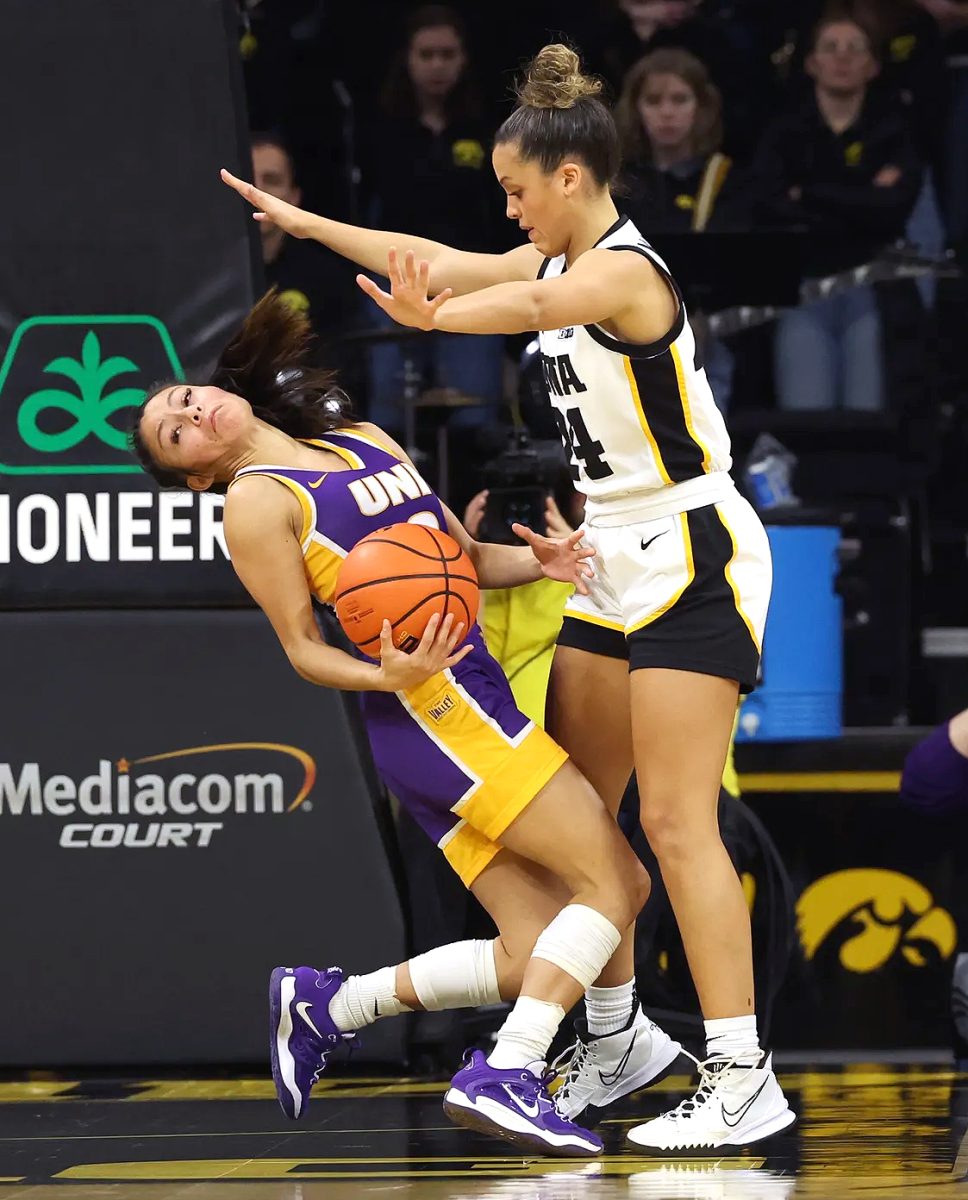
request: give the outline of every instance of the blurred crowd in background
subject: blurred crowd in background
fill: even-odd
[[[335,4],[324,0],[240,0],[239,34],[253,142],[253,174],[257,185],[316,212],[482,251],[504,251],[519,242],[490,165],[491,137],[514,102],[513,84],[522,64],[549,40],[567,40],[606,82],[626,153],[615,199],[668,261],[686,296],[717,403],[728,415],[739,465],[761,433],[773,434],[798,457],[797,492],[803,504],[825,505],[881,497],[896,507],[882,516],[909,529],[906,553],[924,577],[925,610],[909,627],[944,621],[952,580],[968,583],[965,549],[968,503],[958,483],[968,440],[968,370],[961,348],[968,306],[962,270],[968,244],[968,0],[571,0],[411,6],[387,0]],[[410,333],[392,327],[354,285],[355,269],[320,247],[262,227],[266,279],[307,312],[358,411],[409,441],[435,471],[443,454],[451,467],[444,487],[458,512],[486,484],[484,465],[500,452],[512,425],[549,440],[531,339]],[[946,584],[931,590],[940,562]]]

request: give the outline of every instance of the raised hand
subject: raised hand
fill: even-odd
[[[575,531],[564,517],[557,505],[553,496],[549,495],[546,500],[545,515],[546,532],[547,536],[556,539],[566,538]]]
[[[476,494],[467,504],[463,517],[463,525],[472,538],[477,539],[486,509],[488,490],[484,489]]]
[[[594,577],[594,572],[588,562],[596,553],[593,548],[579,546],[585,531],[579,530],[561,538],[540,536],[526,526],[515,523],[511,527],[514,533],[528,543],[545,576],[563,582],[572,583],[580,594],[587,595],[588,589],[585,580]]]
[[[418,686],[437,674],[456,665],[472,651],[473,645],[469,644],[454,652],[464,635],[465,627],[463,621],[455,625],[452,613],[441,623],[439,615],[433,614],[419,643],[410,654],[394,647],[390,622],[385,621],[381,630],[380,665],[380,691],[405,691]]]
[[[429,298],[429,261],[421,260],[418,265],[413,252],[408,250],[401,265],[396,247],[391,247],[388,254],[388,276],[390,291],[386,292],[365,274],[357,275],[356,280],[361,289],[383,309],[396,323],[424,330],[433,330],[436,311],[452,294],[452,289],[446,289],[433,298]]]
[[[236,177],[223,168],[219,173],[223,181],[245,199],[257,210],[253,215],[256,221],[269,221],[292,236],[298,238],[308,237],[307,224],[310,214],[304,210],[279,199],[247,182]]]

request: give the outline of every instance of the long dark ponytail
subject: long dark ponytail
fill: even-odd
[[[307,318],[282,301],[274,287],[252,309],[241,328],[224,350],[206,383],[247,399],[257,417],[297,439],[312,439],[354,423],[349,398],[336,385],[336,373],[312,365],[309,359],[314,338]],[[163,487],[185,487],[183,474],[156,464],[139,430],[146,400],[178,380],[153,386],[134,415],[130,437],[132,449],[144,470]],[[214,485],[213,491],[224,491],[224,486]]]

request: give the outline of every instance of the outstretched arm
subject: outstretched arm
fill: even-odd
[[[398,323],[419,328],[478,334],[509,334],[615,321],[629,340],[646,343],[665,336],[675,316],[676,302],[666,283],[649,261],[636,253],[593,249],[581,255],[568,271],[554,278],[500,283],[459,297],[443,293],[431,298],[428,264],[409,252],[403,257],[393,248],[388,258],[389,293],[365,276],[357,276],[358,285]]]
[[[473,563],[481,586],[485,589],[511,588],[535,581],[543,576],[574,585],[581,594],[587,593],[586,579],[594,575],[589,560],[596,554],[593,549],[579,546],[583,532],[571,532],[561,537],[543,537],[521,527],[515,526],[515,532],[527,541],[528,545],[518,546],[481,542],[472,537],[458,518],[447,506],[442,504],[448,532],[459,544]],[[360,428],[382,442],[403,461],[413,465],[403,448],[377,426],[362,422]]]
[[[235,190],[257,210],[254,215],[257,220],[269,220],[294,237],[312,239],[371,272],[386,275],[390,248],[399,247],[401,254],[410,251],[429,264],[429,286],[431,296],[449,288],[455,296],[508,281],[534,279],[543,260],[540,254],[530,243],[503,254],[489,254],[465,252],[432,240],[399,233],[381,231],[339,222],[307,211],[278,199],[222,169],[221,176],[224,182]]]

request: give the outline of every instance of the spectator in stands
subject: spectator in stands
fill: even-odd
[[[937,23],[916,0],[841,0],[832,8],[828,0],[801,0],[800,47],[809,43],[811,29],[821,17],[834,11],[857,21],[872,34],[881,57],[881,70],[871,89],[885,106],[895,102],[906,113],[919,157],[925,165],[923,184],[905,231],[907,239],[925,255],[941,255],[945,240],[940,208],[941,182],[944,175],[944,149],[948,95],[942,39]],[[924,277],[917,285],[927,308],[934,304],[935,281]]]
[[[644,56],[659,49],[686,49],[705,64],[724,99],[729,151],[742,159],[751,152],[771,106],[775,88],[770,60],[770,11],[777,5],[755,0],[618,0],[617,11],[599,36],[602,46],[592,48],[590,59],[600,61],[604,73],[618,92],[627,73]]]
[[[949,109],[945,132],[944,163],[942,172],[943,208],[949,240],[968,258],[968,131],[968,0],[917,0],[920,6],[934,18],[945,36],[944,47],[948,68]]]
[[[354,276],[343,260],[315,242],[296,240],[268,221],[259,224],[266,283],[278,288],[282,297],[289,305],[306,314],[320,342],[320,355],[327,365],[338,366],[339,358],[335,343],[340,334],[353,323],[352,314],[361,309]],[[296,180],[293,156],[282,139],[270,133],[254,133],[251,137],[254,186],[290,203],[299,205],[303,196]]]
[[[924,255],[939,256],[944,249],[945,237],[940,202],[944,163],[945,132],[949,96],[945,78],[943,42],[937,24],[915,0],[856,0],[861,20],[874,29],[883,47],[883,66],[880,80],[888,93],[896,97],[907,113],[918,154],[924,165],[922,186],[906,228],[906,237]],[[917,285],[926,308],[934,306],[936,284],[932,278],[919,279]]]
[[[871,88],[907,108],[911,128],[921,159],[926,162],[936,162],[943,136],[946,95],[941,36],[936,23],[916,0],[835,0],[800,0],[797,64],[801,67],[810,50],[812,33],[821,19],[837,15],[857,22],[870,33],[880,60],[880,71]]]
[[[887,245],[902,236],[920,187],[921,167],[904,117],[894,105],[883,106],[868,90],[880,70],[871,36],[855,21],[835,16],[823,19],[815,29],[805,67],[814,87],[767,129],[756,162],[757,215],[761,223],[805,229],[810,232],[809,274],[827,278],[870,261]],[[779,323],[775,345],[777,392],[781,408],[800,411],[841,408],[878,412],[886,406],[880,324],[875,295],[870,287],[851,287],[787,313]]]
[[[444,5],[427,5],[411,13],[405,39],[382,89],[380,114],[371,129],[363,179],[369,196],[368,223],[483,252],[506,249],[502,203],[489,161],[492,131],[482,119],[477,93],[470,74],[465,27],[458,13]],[[485,405],[461,410],[450,424],[471,424],[492,419],[502,394],[503,337],[434,333],[407,343],[410,359],[420,369],[425,386],[449,387],[482,400]],[[370,419],[391,431],[399,432],[403,423],[399,400],[403,389],[404,355],[396,342],[371,351]],[[380,317],[388,329],[394,324]]]
[[[705,66],[687,50],[660,48],[639,61],[627,74],[615,114],[623,148],[625,197],[623,206],[646,236],[662,233],[720,231],[748,228],[750,221],[750,191],[729,157],[722,153],[722,117],[720,96]],[[727,409],[732,388],[733,358],[725,344],[715,339],[704,339],[702,350],[707,373],[718,407]]]
[[[749,223],[749,194],[729,157],[721,152],[723,130],[720,95],[703,63],[685,49],[659,49],[642,58],[626,76],[615,114],[623,147],[623,181],[628,191],[624,206],[640,229],[646,232],[679,232],[745,228]]]

